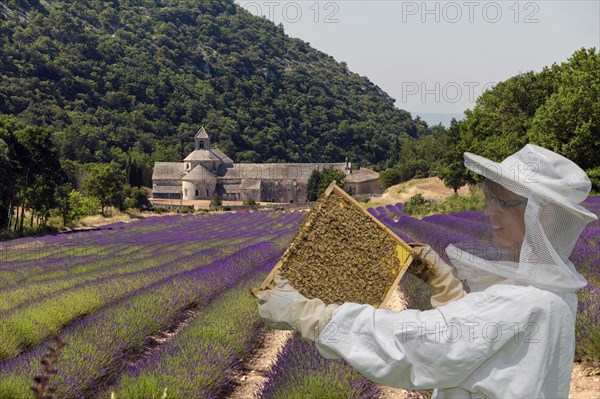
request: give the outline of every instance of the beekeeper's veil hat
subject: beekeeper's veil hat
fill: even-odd
[[[591,189],[591,183],[585,172],[572,161],[551,151],[535,145],[527,144],[520,150],[499,163],[471,153],[464,153],[465,166],[472,171],[527,199],[525,214],[525,236],[520,250],[518,262],[510,261],[481,250],[474,256],[473,250],[468,254],[454,246],[449,246],[447,250],[448,255],[459,272],[459,277],[467,280],[472,288],[483,287],[492,283],[502,282],[513,284],[531,285],[556,291],[571,291],[584,287],[587,283],[584,277],[577,272],[569,258],[576,241],[588,223],[597,219],[597,216],[579,205],[588,195]]]

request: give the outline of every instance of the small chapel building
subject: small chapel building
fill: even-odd
[[[378,172],[365,168],[352,170],[350,162],[332,163],[236,163],[219,149],[211,147],[210,139],[203,126],[194,137],[195,149],[181,162],[156,162],[152,174],[153,186],[152,197],[158,199],[211,200],[216,193],[224,200],[241,201],[252,199],[257,202],[302,203],[307,202],[307,184],[309,178],[314,169],[334,168],[346,173],[345,184],[352,194],[378,194],[382,192]]]

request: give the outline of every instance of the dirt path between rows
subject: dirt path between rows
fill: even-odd
[[[274,365],[277,359],[277,355],[281,352],[294,332],[290,331],[275,330],[266,328],[264,333],[261,345],[253,356],[246,365],[245,369],[238,375],[237,380],[239,384],[228,398],[231,399],[250,399],[259,398],[262,391],[267,380],[266,374]]]
[[[575,363],[573,369],[570,390],[569,399],[600,399],[600,366],[596,366],[596,367]]]
[[[149,357],[156,351],[173,339],[203,310],[204,306],[196,306],[185,310],[176,317],[170,325],[151,336],[146,339],[146,343],[141,350],[133,353],[127,360],[127,366],[135,366]]]

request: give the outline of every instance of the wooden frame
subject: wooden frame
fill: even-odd
[[[365,215],[376,223],[377,226],[381,229],[397,243],[397,255],[402,265],[392,284],[389,288],[380,304],[376,307],[381,308],[386,306],[404,274],[412,261],[411,248],[408,244],[398,237],[395,233],[367,211],[353,198],[342,189],[333,180],[322,196],[327,197],[334,191],[345,199],[351,205],[358,209]],[[283,259],[287,259],[286,255],[289,250],[289,245],[285,252],[260,286],[252,291],[255,296],[257,291],[270,289],[275,286],[274,278],[279,269],[283,267]],[[301,228],[302,228],[308,219],[308,215]],[[292,243],[296,240],[297,235],[291,242]]]

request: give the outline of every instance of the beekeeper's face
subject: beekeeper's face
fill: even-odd
[[[513,253],[516,261],[525,236],[525,228],[524,217],[527,200],[526,199],[506,189],[502,186],[487,179],[484,184],[484,192],[486,199],[486,206],[484,214],[489,217],[492,229],[493,239],[494,244],[500,247],[508,249]]]

